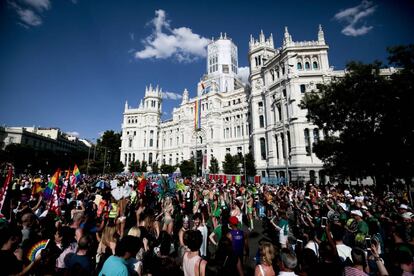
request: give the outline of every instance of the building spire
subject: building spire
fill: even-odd
[[[263,33],[263,30],[261,30],[259,37],[259,42],[261,43],[265,42],[265,37]]]
[[[292,41],[292,38],[288,31],[288,27],[286,26],[285,25],[285,30],[284,34],[283,45],[286,46]]]
[[[128,101],[125,102],[124,110],[127,111],[128,109]]]
[[[321,24],[319,24],[318,35],[318,42],[322,43],[320,44],[325,44],[324,32],[323,31]]]

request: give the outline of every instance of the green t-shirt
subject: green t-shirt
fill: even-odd
[[[358,233],[363,233],[361,234],[367,235],[369,233],[369,229],[368,224],[364,221],[360,221],[358,224]]]
[[[222,226],[220,225],[218,225],[213,231],[216,236],[216,240],[219,241],[221,240],[222,236]]]

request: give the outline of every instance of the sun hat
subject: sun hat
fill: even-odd
[[[361,211],[359,210],[352,210],[351,213],[352,215],[356,215],[362,217],[363,217],[363,215]]]

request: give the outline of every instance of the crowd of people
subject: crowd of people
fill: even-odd
[[[153,176],[127,174],[123,175],[84,176],[73,186],[68,184],[71,180],[62,175],[58,185],[67,188],[63,197],[59,196],[57,208],[51,208],[53,199],[45,199],[44,190],[50,181],[50,175],[23,175],[15,176],[8,187],[0,221],[0,275],[183,275],[187,276],[222,275],[256,275],[260,276],[287,275],[414,275],[414,239],[413,216],[408,194],[400,190],[385,191],[376,187],[331,185],[272,186],[257,183],[241,184],[216,182],[201,178],[171,179]],[[32,258],[28,258],[31,248],[40,241],[47,241],[45,247]]]

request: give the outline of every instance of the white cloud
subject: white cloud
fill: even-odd
[[[41,16],[43,12],[50,9],[51,5],[50,0],[23,0],[19,1],[19,5],[16,0],[12,0],[8,2],[10,6],[14,9],[19,18],[19,24],[26,28],[38,26],[42,25],[43,22]]]
[[[248,66],[244,66],[246,67],[242,67],[238,68],[238,76],[241,81],[246,84],[248,83],[249,73],[250,75],[250,70]]]
[[[68,135],[78,137],[80,136],[80,133],[75,131],[70,131],[72,132],[66,132]]]
[[[98,134],[100,138],[104,135],[105,131],[102,131],[98,132]]]
[[[173,28],[170,27],[170,22],[166,19],[166,14],[164,10],[155,10],[155,17],[148,23],[154,28],[152,33],[142,41],[145,49],[135,52],[135,58],[140,59],[146,59],[151,58],[160,59],[164,59],[172,57],[181,62],[191,62],[201,57],[206,57],[206,47],[210,40],[201,36],[198,34],[193,33],[192,29],[187,27]]]
[[[162,92],[162,98],[165,99],[177,100],[182,99],[182,95],[177,93],[171,92]]]
[[[49,10],[51,6],[51,4],[49,0],[24,0],[23,2],[27,5],[35,9],[40,12],[42,12],[45,10]]]
[[[29,9],[20,9],[16,11],[21,21],[24,26],[38,26],[42,24],[42,20],[41,17],[31,10]]]
[[[376,10],[377,6],[374,6],[372,2],[364,0],[358,6],[352,7],[341,11],[334,15],[334,19],[338,21],[343,21],[347,23],[347,24],[341,31],[344,35],[349,36],[358,36],[367,34],[374,26],[366,26],[364,21],[362,24],[361,22],[363,19],[373,14]]]

